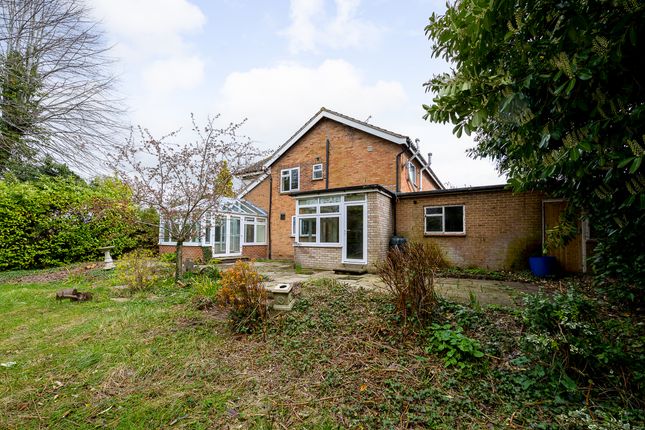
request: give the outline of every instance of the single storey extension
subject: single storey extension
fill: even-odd
[[[550,200],[541,193],[512,193],[503,185],[446,189],[430,166],[431,154],[425,156],[419,152],[418,143],[405,136],[327,109],[322,108],[268,158],[238,174],[245,187],[235,201],[240,208],[252,208],[253,213],[231,212],[216,214],[204,222],[201,236],[185,246],[194,259],[204,259],[203,246],[210,250],[212,256],[290,259],[303,267],[334,270],[373,271],[375,264],[385,257],[392,237],[396,235],[417,241],[433,241],[441,248],[447,261],[454,265],[495,270],[524,268],[530,255],[539,254],[543,246],[546,229],[553,226],[567,202]],[[586,271],[585,260],[591,238],[581,222],[579,237],[564,249],[554,251],[564,269],[574,272]],[[163,225],[160,234],[161,252],[169,250],[171,243],[163,241]]]

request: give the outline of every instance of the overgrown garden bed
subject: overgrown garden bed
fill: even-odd
[[[494,307],[466,306],[440,301],[428,325],[402,330],[396,308],[385,293],[351,289],[335,281],[321,280],[298,287],[298,302],[291,313],[270,313],[266,334],[236,334],[231,331],[227,311],[199,300],[195,283],[181,288],[160,280],[151,290],[132,292],[114,288],[119,282],[112,274],[92,269],[45,283],[22,283],[18,273],[0,287],[0,363],[16,363],[0,369],[0,428],[142,427],[205,428],[589,428],[590,423],[605,428],[636,428],[643,423],[642,378],[643,324],[641,317],[598,308],[591,315],[589,307],[598,303],[572,292],[555,301],[549,296],[531,298],[531,312]],[[94,292],[94,300],[86,303],[58,303],[52,298],[56,290],[72,285]],[[584,369],[571,351],[585,347],[585,362],[597,367]],[[535,324],[546,316],[561,323],[555,329]]]

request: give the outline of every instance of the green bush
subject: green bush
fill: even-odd
[[[192,284],[197,294],[204,297],[215,300],[216,297],[220,288],[220,285],[217,280],[214,279],[210,276],[202,274],[202,275],[195,276],[192,280]]]
[[[463,328],[458,325],[455,329],[449,324],[432,324],[430,328],[430,334],[427,347],[426,352],[431,353],[438,352],[443,354],[445,367],[456,366],[462,369],[472,364],[473,360],[482,358],[484,354],[478,341],[470,338],[463,333]]]
[[[137,221],[140,214],[130,202],[131,192],[122,182],[112,178],[97,179],[89,183],[73,178],[54,178],[42,176],[38,181],[20,182],[13,180],[0,180],[0,244],[0,270],[38,268],[61,265],[79,261],[95,260],[101,258],[100,246],[114,245],[113,255],[117,256],[126,251],[142,245],[142,241],[150,241],[151,234],[140,234],[144,229]]]
[[[538,362],[551,365],[555,362],[567,378],[584,386],[590,383],[628,387],[635,392],[645,395],[645,336],[642,322],[638,324],[638,317],[611,308],[605,303],[571,288],[564,293],[556,293],[551,296],[543,293],[525,296],[525,305],[522,315],[526,330],[523,340],[523,348],[528,355]]]
[[[210,264],[209,263],[201,272],[201,274],[208,277],[212,280],[214,281],[218,281],[221,277],[221,275],[219,269],[216,265]]]
[[[172,252],[168,253],[164,253],[160,254],[159,259],[161,262],[168,263],[175,263],[176,258],[176,254],[175,252]]]

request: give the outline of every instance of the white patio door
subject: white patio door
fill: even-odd
[[[367,258],[366,209],[366,203],[352,203],[344,205],[344,215],[343,254],[343,262],[357,264],[367,264]]]
[[[240,236],[241,228],[241,221],[240,217],[235,217],[231,216],[229,220],[229,254],[240,254],[241,234]]]
[[[239,255],[241,251],[241,234],[241,218],[236,216],[222,216],[216,218],[214,225],[213,252],[213,256]]]
[[[215,221],[214,228],[213,255],[222,255],[227,253],[227,221],[226,217],[217,217]]]

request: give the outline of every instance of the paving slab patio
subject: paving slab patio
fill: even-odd
[[[539,286],[534,284],[519,282],[453,278],[437,278],[436,290],[438,294],[448,299],[469,304],[471,300],[471,293],[481,305],[488,305],[493,304],[505,306],[518,306],[522,293],[534,293],[539,290]],[[293,283],[325,278],[331,278],[355,288],[363,288],[373,290],[385,290],[386,286],[377,275],[373,274],[356,275],[338,274],[331,271],[307,271],[303,273],[295,273],[293,263],[286,261],[271,261],[269,262],[256,262],[255,265],[258,271],[273,283]]]

